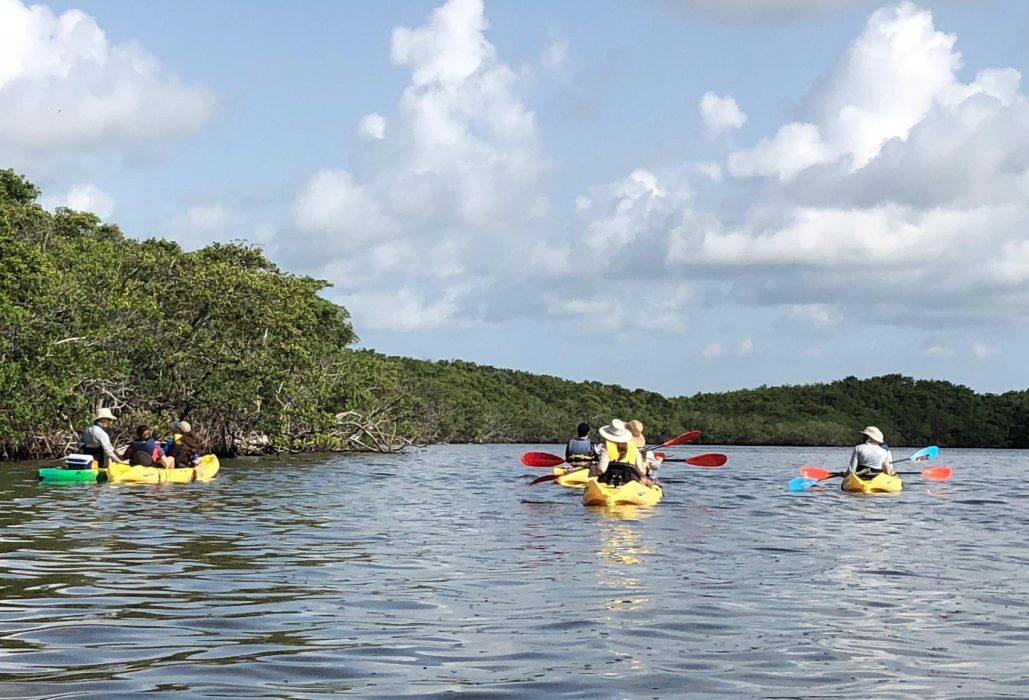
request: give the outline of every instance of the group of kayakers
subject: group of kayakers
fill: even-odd
[[[186,420],[172,421],[170,437],[162,443],[157,442],[149,425],[137,425],[134,438],[120,454],[115,450],[108,432],[116,419],[109,408],[99,408],[92,423],[84,429],[80,436],[77,448],[78,453],[91,455],[97,462],[100,468],[105,468],[112,463],[170,468],[191,466],[197,464],[203,447],[192,431],[192,426]]]
[[[649,451],[642,455],[639,450],[644,446],[643,425],[638,419],[626,423],[619,419],[612,419],[610,423],[597,430],[605,441],[594,443],[590,437],[591,426],[585,422],[578,424],[575,437],[569,440],[566,446],[566,461],[574,467],[589,467],[590,476],[607,483],[635,480],[646,484],[651,483],[652,473],[660,466],[661,460]],[[881,471],[893,476],[892,456],[881,430],[874,426],[868,426],[861,433],[864,441],[853,448],[848,471],[863,479],[868,479]]]
[[[644,426],[640,420],[632,420],[627,423],[617,418],[598,430],[604,442],[594,443],[589,436],[591,428],[588,423],[582,422],[577,427],[576,436],[566,444],[566,459],[572,466],[589,467],[589,475],[604,483],[616,485],[630,481],[639,481],[645,484],[652,484],[652,474],[660,466],[661,460],[650,451],[640,452],[646,443],[643,433]]]

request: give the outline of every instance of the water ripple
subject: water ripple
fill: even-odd
[[[624,697],[907,698],[1024,697],[1029,678],[1024,662],[1029,644],[1029,596],[1023,535],[1029,522],[1021,452],[946,451],[955,476],[945,484],[910,477],[899,497],[856,497],[828,486],[798,494],[784,489],[800,464],[833,464],[844,456],[839,450],[724,448],[731,462],[719,471],[669,465],[662,472],[667,498],[656,508],[585,509],[575,490],[525,483],[542,472],[523,468],[516,459],[526,449],[554,450],[554,446],[465,446],[431,448],[400,456],[318,457],[226,461],[218,478],[209,483],[153,486],[36,483],[30,465],[8,465],[0,481],[5,508],[0,510],[0,696],[27,698],[114,698],[169,691],[185,697],[319,698],[347,693],[362,697]]]

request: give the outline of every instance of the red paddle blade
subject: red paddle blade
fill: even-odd
[[[713,453],[708,453],[695,456],[686,459],[685,462],[693,466],[704,467],[719,467],[723,465],[727,462],[727,456],[723,454]]]
[[[828,479],[832,474],[829,470],[813,466],[804,466],[800,468],[799,473],[806,478],[817,479]]]
[[[949,479],[952,473],[951,468],[943,466],[938,466],[936,467],[928,468],[920,472],[921,476],[933,480],[945,480]]]
[[[555,480],[561,476],[560,474],[552,474],[539,477],[535,479],[528,484],[529,486],[541,483]]]
[[[668,447],[682,444],[696,439],[700,437],[701,431],[697,430],[693,430],[666,441],[657,447]]]
[[[548,453],[542,452],[528,452],[522,455],[521,460],[523,464],[529,467],[552,467],[560,465],[565,461],[562,457]]]

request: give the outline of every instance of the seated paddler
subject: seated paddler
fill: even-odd
[[[615,486],[631,481],[649,482],[647,466],[637,446],[633,440],[633,434],[621,419],[612,419],[609,424],[600,428],[599,433],[605,440],[599,459],[591,468],[590,475],[596,477],[598,481]]]
[[[863,479],[870,479],[880,472],[884,472],[891,475],[895,473],[892,463],[892,456],[889,450],[883,447],[885,440],[882,431],[874,426],[868,426],[861,433],[865,440],[853,448],[849,464],[848,471]]]
[[[566,445],[565,460],[573,467],[579,467],[588,466],[597,459],[598,446],[593,443],[589,435],[591,428],[587,422],[582,422],[577,425],[576,437],[570,439]]]

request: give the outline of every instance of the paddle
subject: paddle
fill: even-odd
[[[544,468],[557,466],[565,462],[565,458],[546,452],[528,452],[522,455],[521,460],[523,464],[529,467],[534,467]],[[697,439],[702,433],[698,430],[692,430],[671,439],[653,448],[643,448],[644,452],[649,449],[654,449],[679,445]]]
[[[712,468],[724,465],[727,461],[727,456],[719,453],[708,453],[686,458],[665,458],[662,462],[684,462],[692,466]],[[661,456],[659,454],[654,456]]]
[[[800,469],[802,476],[796,477],[788,482],[788,488],[792,491],[802,491],[830,478],[846,476],[847,472],[831,472],[817,467],[805,466]],[[937,466],[918,471],[896,471],[897,475],[918,475],[931,480],[948,480],[952,474],[952,468],[944,466]]]
[[[522,455],[521,460],[523,464],[529,467],[552,467],[557,466],[565,462],[564,458],[557,455],[544,452],[528,452]]]
[[[654,447],[644,447],[643,451],[679,445],[692,441],[700,437],[702,431],[696,430],[691,430]]]
[[[728,460],[725,455],[713,453],[709,453],[683,459],[667,459],[663,462],[683,462],[691,466],[704,467],[718,467],[723,465]],[[531,485],[555,480],[567,474],[580,471],[589,467],[583,467],[566,471],[561,474],[551,474],[542,476],[535,479],[527,485]]]
[[[945,480],[949,479],[952,473],[952,469],[945,466],[938,466],[924,469],[920,471],[897,471],[896,474],[907,475],[919,475],[931,480]],[[805,478],[817,480],[823,480],[828,478],[845,476],[847,472],[831,472],[821,468],[809,466],[800,467],[800,474]]]
[[[893,461],[893,464],[908,461],[920,462],[925,461],[932,461],[939,455],[939,446],[928,446],[917,451],[908,457]]]

